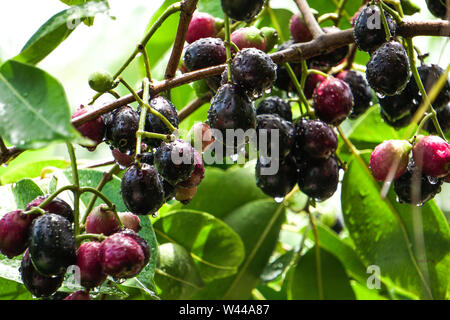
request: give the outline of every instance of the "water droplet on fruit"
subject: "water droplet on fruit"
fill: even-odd
[[[427,176],[428,180],[430,184],[435,184],[440,183],[440,179],[435,177],[429,176]]]

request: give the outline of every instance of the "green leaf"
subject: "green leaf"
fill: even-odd
[[[367,286],[363,285],[356,281],[352,280],[350,283],[353,290],[355,294],[357,300],[387,300],[387,298],[377,293],[377,290],[367,288]]]
[[[207,282],[235,274],[243,260],[245,255],[244,246],[239,236],[227,225],[213,216],[207,213],[189,210],[180,210],[169,214],[156,221],[154,225],[156,234],[160,243],[174,242],[184,247],[191,255],[203,280]]]
[[[289,21],[293,14],[293,12],[289,10],[285,9],[272,9],[273,12],[281,28],[281,34],[278,35],[281,42],[289,40],[290,36]],[[257,28],[261,28],[265,26],[271,27],[275,27],[269,14],[265,14],[261,20],[257,23]],[[283,23],[286,21],[288,23]]]
[[[26,289],[24,285],[14,281],[9,280],[2,278],[0,278],[0,300],[32,300],[33,298],[30,292]]]
[[[381,277],[423,298],[429,298],[444,299],[449,285],[450,273],[450,233],[448,224],[443,214],[432,200],[420,207],[397,203],[395,193],[392,189],[385,200],[380,198],[380,185],[372,178],[366,164],[365,168],[354,158],[350,163],[344,177],[342,189],[342,208],[346,224],[358,252],[366,265],[375,265],[380,267]],[[367,165],[370,153],[366,153],[362,156]]]
[[[288,288],[288,298],[295,300],[315,300],[320,299],[317,277],[318,273],[316,262],[316,251],[314,247],[300,258],[296,266],[293,266],[294,270],[289,279]],[[326,300],[354,300],[355,296],[350,284],[349,279],[342,264],[335,256],[324,249],[320,249],[320,254],[323,297]]]
[[[285,218],[285,210],[283,205],[278,204],[270,198],[265,200],[259,200],[248,203],[237,209],[225,217],[224,220],[241,238],[245,247],[245,259],[238,271],[238,273],[230,277],[213,281],[208,284],[204,289],[194,296],[195,299],[247,299],[251,296],[251,292],[258,284],[260,276],[269,260],[276,245],[282,224]]]
[[[198,11],[208,13],[217,18],[223,18],[224,16],[221,5],[221,1],[213,0],[199,0],[198,5],[197,4]]]
[[[189,253],[180,245],[173,243],[165,243],[159,247],[159,252],[155,277],[155,281],[161,292],[160,295],[162,299],[188,299],[197,291],[202,288],[203,284],[202,280]]]
[[[14,59],[23,63],[36,64],[43,59],[63,42],[72,32],[78,25],[86,19],[92,18],[98,13],[106,12],[110,9],[106,1],[92,1],[84,4],[72,7],[58,13],[52,17],[44,24],[37,31],[27,42],[20,53]]]
[[[36,197],[44,195],[43,191],[40,188],[33,180],[29,179],[22,179],[12,186],[12,191],[14,195],[16,204],[18,209],[25,209],[28,203],[35,199]]]
[[[58,81],[46,72],[32,66],[9,60],[0,67],[0,135],[10,143],[20,148],[39,148],[56,141],[66,141],[76,139],[79,135],[71,123],[71,114],[64,89]]]
[[[139,233],[140,236],[145,239],[150,248],[150,259],[148,263],[145,267],[139,274],[136,278],[140,282],[138,286],[145,286],[144,290],[148,292],[148,290],[154,291],[156,290],[153,279],[154,277],[158,252],[158,245],[156,237],[153,226],[148,216],[140,216],[140,221],[141,229]]]
[[[277,258],[272,262],[267,265],[266,266],[263,271],[260,278],[262,282],[266,282],[265,283],[273,281],[279,278],[290,265],[293,259],[295,254],[295,250],[290,250]]]
[[[62,169],[67,168],[70,164],[66,160],[60,159],[49,159],[47,160],[42,160],[27,162],[22,163],[14,166],[9,170],[0,176],[0,184],[6,184],[13,183],[21,179],[26,178],[34,178],[39,176],[44,168],[53,167]]]

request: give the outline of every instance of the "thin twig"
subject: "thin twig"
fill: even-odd
[[[212,95],[211,93],[207,93],[205,96],[198,98],[194,100],[181,110],[180,110],[178,114],[179,120],[181,122],[187,118],[187,117],[198,109],[206,103],[211,99]]]

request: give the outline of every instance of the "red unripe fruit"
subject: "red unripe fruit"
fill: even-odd
[[[138,233],[141,228],[140,224],[140,220],[138,216],[130,212],[119,212],[118,214],[124,228],[130,229]]]
[[[105,125],[103,117],[99,115],[99,117],[93,120],[87,122],[81,125],[76,128],[81,134],[83,136],[93,141],[96,144],[92,146],[84,146],[90,151],[94,151],[97,145],[103,141],[105,134]],[[85,107],[81,106],[72,114],[72,119],[76,118],[82,115],[87,113],[93,109],[92,107]]]
[[[102,266],[100,258],[100,251],[101,243],[92,241],[93,242],[86,242],[82,243],[78,249],[77,254],[77,265],[80,269],[80,280],[82,286],[89,289],[98,286],[106,280],[106,274],[104,274],[102,270]]]
[[[311,99],[313,95],[315,88],[322,82],[326,79],[325,77],[319,74],[313,73],[309,75],[308,75],[306,80],[304,92],[307,99]]]
[[[308,42],[312,40],[313,38],[311,33],[306,25],[303,17],[300,13],[296,13],[291,17],[290,22],[290,31],[293,38],[296,42]]]
[[[10,259],[18,255],[23,253],[26,249],[28,245],[29,241],[29,232],[31,224],[33,220],[36,216],[24,215],[22,210],[17,210],[7,213],[1,218],[0,223],[0,252],[5,255]]]
[[[195,150],[194,155],[194,163],[195,167],[193,172],[190,177],[186,180],[180,183],[179,186],[181,186],[187,188],[192,188],[196,187],[200,184],[204,177],[205,170],[204,165],[201,154]]]
[[[319,85],[314,91],[313,97],[316,115],[323,121],[329,124],[338,125],[349,115],[354,103],[352,93],[350,87],[342,80],[333,77],[329,77],[319,84]]]
[[[112,152],[112,154],[116,162],[121,166],[125,167],[129,167],[133,164],[135,159],[134,155],[129,154],[120,152],[118,149],[113,149]]]
[[[145,255],[139,243],[131,237],[121,233],[117,233],[110,236],[101,243],[100,252],[100,258],[103,272],[117,279],[124,278],[131,278],[137,275],[142,270],[145,265]]]
[[[443,139],[437,136],[423,136],[418,138],[413,150],[413,155],[416,165],[421,169],[423,173],[430,176],[439,178],[447,176],[450,172],[450,145]]]
[[[176,189],[176,193],[175,198],[183,204],[186,205],[194,198],[197,191],[197,187],[190,188],[186,188],[181,186],[177,186]]]
[[[191,129],[186,140],[190,142],[193,147],[199,152],[203,152],[214,142],[214,138],[212,134],[212,131],[209,125],[205,123],[195,123]]]
[[[103,234],[107,236],[113,234],[119,230],[119,224],[117,220],[113,211],[108,209],[107,205],[101,205],[94,208],[89,215],[86,220],[86,232],[89,233],[99,234]]]
[[[409,151],[411,150],[411,146],[406,140],[388,140],[378,145],[374,150],[371,155],[369,166],[375,178],[379,181],[395,180],[401,176],[407,169],[409,160]]]
[[[91,300],[88,292],[86,292],[82,290],[77,290],[79,291],[74,292],[65,298],[63,299],[66,300]]]
[[[189,25],[188,30],[186,36],[186,40],[189,44],[201,38],[216,37],[217,32],[216,27],[216,22],[215,18],[211,15],[207,13],[198,12],[194,12],[193,16]]]
[[[41,208],[49,213],[53,213],[64,217],[70,221],[68,222],[73,222],[74,218],[74,214],[72,209],[69,204],[60,198],[56,197],[43,207]],[[30,210],[34,207],[40,206],[48,197],[48,195],[43,196],[39,196],[32,201],[26,206],[26,211]]]
[[[266,40],[262,31],[257,28],[253,26],[251,27],[247,27],[239,29],[233,32],[230,37],[231,41],[241,50],[245,48],[255,48],[265,52],[266,46]]]

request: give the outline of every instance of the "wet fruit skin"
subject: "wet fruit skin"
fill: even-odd
[[[445,107],[437,112],[437,118],[440,126],[443,132],[446,133],[450,131],[450,103]],[[438,133],[437,132],[431,119],[425,123],[424,128],[427,132],[434,134]]]
[[[99,116],[99,117],[93,120],[87,122],[81,125],[76,128],[80,133],[83,136],[91,140],[96,144],[93,146],[85,146],[90,151],[94,151],[97,145],[103,141],[105,134],[105,125],[104,121],[103,116]],[[94,108],[90,107],[86,107],[82,106],[73,113],[72,118],[73,119],[83,115],[89,112]]]
[[[424,174],[438,178],[446,177],[450,172],[450,145],[443,139],[437,136],[421,136],[417,138],[416,143],[413,148],[413,156],[416,166],[422,170]]]
[[[444,20],[446,19],[447,8],[445,4],[446,3],[445,0],[426,0],[426,3],[429,10],[433,15],[440,18]]]
[[[127,167],[131,166],[134,162],[135,158],[134,159],[134,155],[120,152],[119,150],[114,148],[112,151],[112,154],[115,160],[120,166]]]
[[[63,299],[66,300],[91,300],[88,292],[86,292],[82,290],[79,290],[74,292],[65,298]]]
[[[343,81],[334,77],[330,77],[321,83],[314,91],[313,97],[316,115],[323,121],[329,124],[338,125],[349,115],[354,104],[353,96],[350,87]]]
[[[322,121],[318,120],[308,120],[300,119],[295,126],[295,144],[294,153],[297,153],[300,158],[302,153],[307,153],[310,158],[321,158],[326,159],[336,152],[338,142],[337,137],[332,128]]]
[[[164,116],[175,128],[178,128],[179,122],[178,114],[176,108],[169,100],[164,97],[160,96],[156,96],[150,100],[149,105],[154,109]],[[156,116],[149,112],[148,111],[146,118],[145,127],[145,131],[150,132],[164,134],[169,134],[172,132],[170,130],[159,117]],[[159,139],[143,139],[149,146],[157,148],[162,141]],[[140,112],[140,108],[138,108],[138,112]]]
[[[121,221],[124,227],[125,228],[130,229],[136,232],[137,232],[141,229],[139,217],[130,212],[119,212],[118,214]]]
[[[382,22],[381,13],[379,7],[375,5],[367,5],[360,13],[355,21],[354,34],[355,42],[360,50],[368,52],[372,52],[385,42],[386,42],[386,34]],[[385,15],[391,35],[395,36],[397,27],[395,22],[391,15],[385,11]]]
[[[109,113],[105,119],[106,129],[106,136],[107,142],[118,149],[121,153],[134,152],[136,145],[136,135],[139,125],[139,114],[129,106],[124,106]]]
[[[231,41],[241,50],[247,48],[255,48],[265,52],[266,48],[266,41],[263,33],[258,28],[251,26],[253,27],[247,27],[238,29],[231,34],[230,37]]]
[[[258,159],[255,169],[255,174],[257,182],[257,186],[266,194],[272,197],[283,197],[287,195],[293,188],[297,182],[298,176],[296,163],[295,158],[291,155],[289,155],[279,163],[279,169],[276,174],[272,175],[263,175],[261,169],[270,167],[271,163],[269,159],[261,161],[261,158]]]
[[[187,180],[185,180],[179,183],[179,186],[181,186],[185,188],[192,188],[196,187],[200,184],[204,177],[205,169],[203,161],[202,156],[199,152],[195,150],[194,153],[194,158],[195,162],[194,163],[195,167],[194,170]]]
[[[40,274],[34,267],[32,263],[30,255],[28,249],[22,258],[20,269],[19,269],[21,276],[22,281],[25,286],[34,296],[39,297],[47,297],[51,295],[58,290],[61,286],[65,277],[62,275],[54,277],[47,277]]]
[[[410,77],[410,70],[408,57],[405,50],[401,44],[395,41],[391,41],[385,43],[375,50],[367,64],[366,74],[366,78],[370,86],[377,92],[383,95],[392,95],[400,93],[406,86]]]
[[[172,143],[167,143],[163,142],[159,148],[155,151],[155,166],[161,176],[171,184],[175,186],[179,183],[188,179],[195,169],[195,149],[188,143],[179,139]]]
[[[276,157],[282,159],[286,157],[291,151],[292,147],[294,143],[294,127],[292,123],[281,118],[277,115],[271,114],[263,114],[257,116],[257,120],[258,148],[260,152],[267,156]],[[278,152],[276,153],[273,152],[274,145],[272,145],[272,130],[278,130],[278,139],[274,140],[278,148]],[[266,145],[262,145],[263,142],[260,139],[262,134],[265,134],[260,130],[265,130],[266,138]],[[264,148],[266,152],[261,152]]]
[[[336,192],[339,180],[339,166],[334,156],[327,159],[303,159],[299,164],[298,162],[299,174],[298,185],[301,191],[307,195],[320,201],[328,199]]]
[[[257,15],[261,10],[264,4],[264,0],[247,0],[243,1],[239,0],[221,0],[221,4],[222,6],[223,12],[227,15],[232,19],[240,21],[247,21],[251,19]]]
[[[325,77],[319,74],[313,73],[309,75],[308,74],[305,85],[304,93],[307,99],[311,99],[313,96],[314,91],[317,86],[326,79]]]
[[[291,18],[289,23],[290,31],[292,37],[295,41],[296,42],[308,42],[312,40],[313,39],[312,35],[309,30],[304,21],[303,16],[299,13],[295,13]]]
[[[103,272],[117,279],[131,278],[137,275],[141,271],[144,266],[145,255],[140,245],[131,237],[120,233],[117,233],[110,236],[101,243],[100,250],[100,258]]]
[[[411,145],[407,141],[401,140],[387,140],[377,146],[372,153],[369,166],[375,178],[379,181],[386,181],[393,165],[397,167],[392,179],[394,180],[399,178],[406,170],[409,162],[409,152],[411,149]]]
[[[354,98],[354,105],[351,113],[348,118],[356,118],[363,113],[370,107],[372,98],[372,94],[371,89],[364,76],[356,71],[350,70],[346,70],[339,73],[336,77],[346,82],[350,87],[352,94]]]
[[[64,217],[72,223],[74,219],[74,214],[72,209],[70,205],[66,202],[60,198],[56,197],[49,203],[42,208],[44,210],[49,213],[53,213]],[[37,207],[48,198],[48,195],[44,196],[39,196],[29,203],[26,207],[27,212],[33,207]]]
[[[121,185],[121,190],[122,198],[128,210],[137,215],[146,215],[155,213],[164,203],[164,192],[161,179],[154,166],[150,166],[146,164],[142,164],[141,167],[134,165],[129,168],[123,175]]]
[[[418,67],[419,75],[427,93],[429,93],[438,80],[445,71],[439,66],[435,64],[428,65],[424,64]],[[432,104],[434,109],[438,111],[444,108],[450,101],[450,83],[448,79]],[[419,95],[419,90],[416,82],[412,76],[413,80],[412,84],[412,90],[416,90]]]
[[[98,286],[106,280],[106,274],[103,273],[102,268],[100,257],[100,251],[101,243],[92,241],[93,242],[86,242],[82,243],[78,249],[77,254],[77,265],[80,269],[80,281],[82,286],[89,289]]]
[[[50,213],[41,216],[35,219],[32,224],[30,234],[30,242],[29,247],[31,258],[36,269],[42,274],[48,276],[55,275],[59,275],[65,272],[66,268],[76,263],[75,239],[71,224],[65,217]]]
[[[276,78],[276,74],[277,66],[267,54],[260,50],[253,48],[247,48],[238,52],[233,60],[231,65],[233,80],[236,84],[240,85],[253,94],[259,95],[263,92],[271,89]]]
[[[245,131],[249,129],[256,129],[256,112],[253,104],[243,89],[239,86],[235,84],[226,84],[221,86],[211,101],[211,106],[208,112],[208,118],[209,124],[212,129],[220,130],[223,136],[222,139],[224,140],[226,136],[226,129],[241,129]]]
[[[176,196],[176,190],[174,186],[161,177],[162,181],[163,188],[164,192],[164,202],[166,202],[172,199]]]
[[[87,233],[110,235],[118,231],[119,229],[119,224],[117,220],[113,211],[108,209],[107,205],[101,205],[94,208],[89,214],[86,220],[86,224],[85,228]]]
[[[342,62],[347,55],[349,50],[349,46],[348,45],[336,49],[328,53],[314,57],[308,60],[308,65],[311,67],[315,67],[321,69],[328,69],[337,65]],[[326,33],[331,33],[338,32],[341,30],[336,27],[326,27],[322,29]]]
[[[192,43],[202,38],[215,37],[217,32],[215,26],[216,22],[214,17],[208,13],[200,12],[194,12],[186,34],[186,40],[188,43]]]
[[[292,122],[292,113],[291,109],[290,104],[281,98],[276,96],[270,96],[260,101],[256,110],[257,115],[266,114],[275,114],[288,121]]]
[[[421,172],[417,167],[414,162],[415,161],[410,161],[407,171],[396,180],[394,182],[394,190],[396,193],[400,202],[407,203],[415,205],[420,205],[432,199],[435,195],[441,191],[442,179],[431,178],[435,180],[434,183],[430,183],[430,178]],[[412,193],[415,189],[412,187],[417,184],[420,183],[420,193],[416,195],[412,195]]]
[[[35,216],[27,215],[23,215],[23,210],[16,210],[7,213],[1,218],[0,223],[0,252],[4,255],[11,259],[16,256],[23,253],[26,249],[28,245],[29,241],[28,237],[31,224]]]
[[[134,231],[130,229],[125,229],[120,232],[121,236],[122,235],[128,236],[138,243],[141,248],[144,255],[144,267],[149,262],[150,256],[150,248],[148,244],[145,239],[144,239],[140,236]]]

